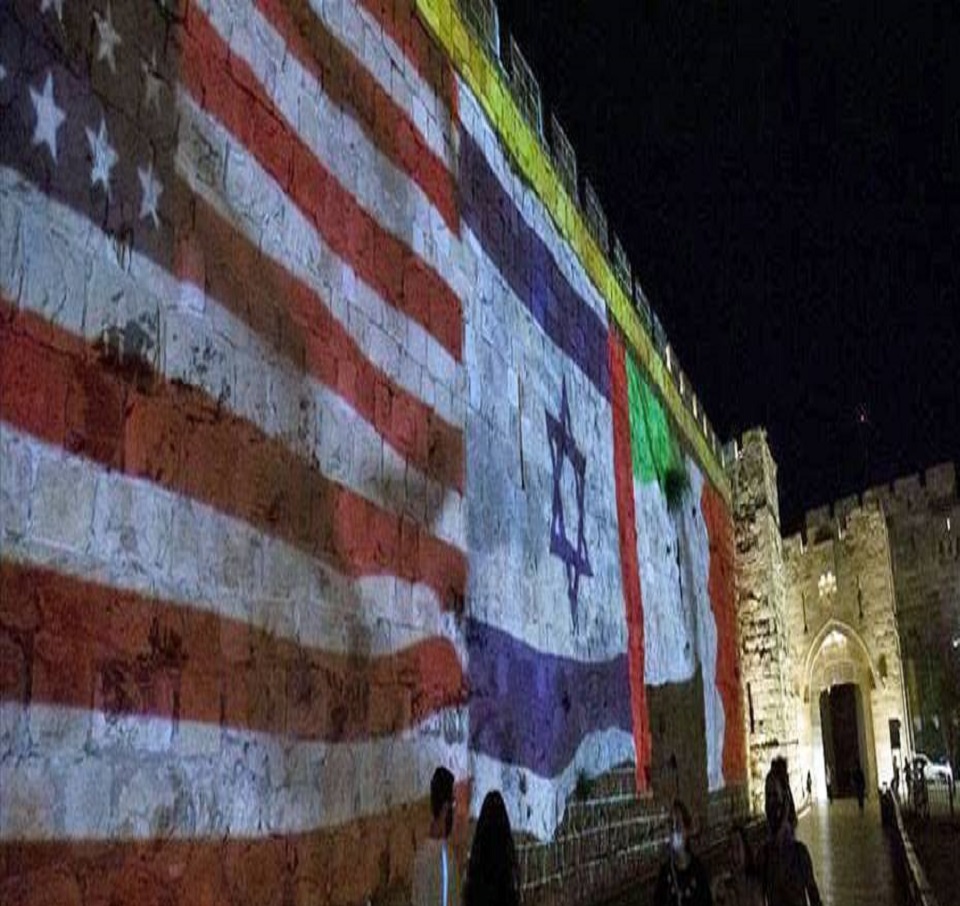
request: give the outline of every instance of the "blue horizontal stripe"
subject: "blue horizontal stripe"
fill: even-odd
[[[555,777],[571,762],[582,740],[591,733],[615,728],[632,734],[630,686],[626,653],[603,662],[584,662],[540,652],[503,631],[476,621],[470,621],[467,628],[470,699],[470,749],[511,764],[521,765],[544,777]]]
[[[574,361],[605,398],[610,399],[610,379],[607,352],[607,327],[603,320],[567,281],[548,247],[528,224],[496,176],[480,148],[469,134],[463,131],[460,137],[460,199],[462,220],[478,239],[484,251],[518,298],[553,342]]]

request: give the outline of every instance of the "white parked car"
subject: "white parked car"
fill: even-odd
[[[924,768],[924,778],[928,784],[944,783],[948,785],[953,783],[953,774],[951,766],[947,761],[940,763],[933,762],[929,757],[921,753],[914,754],[914,764],[921,762]]]

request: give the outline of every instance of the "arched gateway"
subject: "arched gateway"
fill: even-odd
[[[784,543],[786,597],[793,663],[794,686],[797,696],[797,754],[801,777],[811,771],[815,798],[826,798],[828,769],[835,796],[853,795],[852,773],[858,764],[865,774],[868,792],[892,781],[895,762],[901,764],[908,750],[906,711],[893,579],[886,524],[879,506],[858,506],[843,512],[809,514],[805,538],[788,538]]]
[[[873,716],[873,698],[880,684],[871,663],[869,650],[861,637],[853,627],[832,618],[823,626],[810,646],[804,668],[803,706],[809,722],[809,746],[810,768],[817,791],[826,791],[826,777],[831,777],[834,796],[852,794],[852,771],[858,764],[865,774],[868,788],[875,788],[879,782],[879,764],[886,756],[877,750],[877,736]]]

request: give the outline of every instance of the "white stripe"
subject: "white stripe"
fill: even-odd
[[[178,172],[198,194],[263,253],[313,290],[357,343],[364,355],[399,385],[434,408],[444,420],[461,429],[465,421],[466,372],[448,352],[422,325],[386,302],[328,247],[317,229],[275,181],[223,126],[205,114],[188,94],[180,92],[178,104],[181,117],[181,132],[176,162]]]
[[[637,525],[637,550],[644,625],[644,681],[651,686],[688,682],[694,675],[697,665],[695,614],[683,606],[678,550],[681,543],[674,517],[668,507],[665,495],[656,479],[646,482],[635,477],[633,482]]]
[[[678,511],[681,515],[681,542],[687,555],[684,559],[685,572],[682,584],[683,609],[695,616],[697,656],[702,671],[708,784],[710,791],[721,789],[724,785],[722,760],[725,719],[722,700],[716,684],[716,672],[718,652],[718,632],[709,592],[710,560],[710,539],[702,507],[703,476],[694,461],[687,455],[685,463],[688,480],[688,487]]]
[[[452,168],[454,157],[454,121],[445,99],[438,97],[427,81],[421,76],[413,62],[384,30],[374,16],[358,3],[347,0],[342,4],[342,19],[338,12],[338,4],[323,0],[309,0],[311,8],[325,23],[333,34],[354,50],[356,56],[359,52],[357,20],[363,23],[363,57],[367,68],[378,82],[411,117],[428,146]],[[375,40],[368,40],[368,34],[372,34]]]
[[[576,253],[560,234],[550,214],[534,190],[522,180],[507,157],[493,127],[469,87],[458,77],[458,89],[460,101],[460,124],[462,129],[473,138],[521,218],[546,246],[568,283],[600,318],[607,325],[607,311],[606,302],[588,275]]]
[[[578,776],[597,777],[620,765],[636,762],[633,737],[620,729],[610,729],[589,734],[583,738],[571,762],[556,777],[544,778],[525,768],[503,762],[485,754],[470,753],[471,787],[471,816],[478,816],[485,795],[492,790],[500,790],[505,800],[513,831],[529,833],[542,840],[552,839],[564,816],[567,803],[576,787]]]
[[[421,799],[428,794],[431,776],[438,763],[447,766],[459,780],[466,777],[465,710],[450,709],[395,737],[347,743],[296,742],[266,734],[183,721],[178,724],[157,717],[119,717],[101,712],[34,704],[29,708],[7,702],[0,707],[0,740],[5,740],[6,757],[0,758],[0,840],[147,840],[159,836],[185,839],[206,837],[263,838],[275,834],[293,834],[331,828]],[[39,754],[27,745],[29,739],[44,740]],[[11,757],[19,745],[26,754]]]
[[[112,241],[70,208],[55,202],[31,185],[19,185],[16,193],[10,183],[22,181],[14,171],[1,169],[0,195],[10,197],[20,216],[20,226],[29,238],[17,267],[0,273],[0,291],[29,311],[50,318],[49,270],[64,287],[60,311],[69,310],[64,326],[94,342],[112,330],[135,328],[161,348],[145,350],[164,377],[202,388],[237,416],[250,420],[267,435],[279,439],[307,462],[317,462],[322,473],[390,512],[406,514],[444,540],[464,550],[463,499],[457,490],[444,487],[409,464],[342,397],[275,354],[253,331],[210,298],[202,316],[183,309],[176,301],[197,291],[195,287],[184,286],[146,256],[132,251],[129,274],[109,263],[116,260]],[[84,235],[83,244],[55,235],[48,224],[55,224],[71,236]]]
[[[336,40],[348,50],[378,84],[406,114],[425,143],[448,167],[452,169],[452,123],[449,110],[419,73],[415,66],[370,13],[352,0],[335,3],[322,0],[308,0],[312,12]],[[247,0],[197,0],[196,5],[209,19],[214,20],[218,31],[230,45],[232,52],[244,55],[252,46],[265,44],[260,36],[249,34],[253,30],[248,25],[254,14],[263,19]],[[277,70],[289,64],[289,54],[277,53],[284,43],[270,26],[271,43],[265,45],[267,55],[264,62]]]
[[[101,468],[95,464],[31,437],[0,421],[0,510],[5,518],[0,538],[4,558],[31,564],[83,579],[144,595],[158,597],[222,617],[242,621],[282,639],[331,652],[375,657],[392,653],[430,638],[443,637],[453,645],[462,663],[466,663],[466,645],[454,614],[443,611],[435,592],[427,586],[385,576],[346,578],[290,544],[264,535],[246,523],[150,483]]]
[[[468,596],[474,618],[500,629],[542,653],[584,661],[606,661],[627,651],[627,627],[624,610],[614,475],[611,404],[575,364],[547,335],[501,276],[468,228],[466,244],[476,253],[476,288],[466,308],[464,362],[471,379],[471,414],[466,430],[467,470],[471,488],[482,489],[483,500],[469,496],[467,538],[476,539],[469,547]],[[574,633],[565,562],[549,550],[553,515],[553,465],[545,413],[558,417],[565,383],[574,438],[588,459],[584,477],[584,535],[592,576],[581,578],[578,594],[578,630]],[[568,520],[566,530],[576,541],[576,523]]]
[[[322,83],[289,51],[281,60],[274,59],[284,40],[250,0],[233,0],[231,8],[208,0],[208,19],[221,37],[230,44],[231,52],[247,63],[285,121],[324,167],[381,226],[409,247],[450,285],[461,299],[467,290],[464,274],[456,267],[458,239],[427,195],[408,173],[383,154],[357,121],[324,93]],[[457,201],[451,180],[452,201]]]

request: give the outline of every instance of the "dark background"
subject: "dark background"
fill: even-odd
[[[541,83],[546,109],[555,111],[577,151],[580,173],[590,178],[720,437],[727,439],[756,424],[765,425],[779,466],[783,529],[797,529],[805,509],[947,459],[960,458],[960,368],[960,3],[884,2],[763,4],[659,2],[616,3],[605,0],[499,0],[501,30],[513,33]]]

